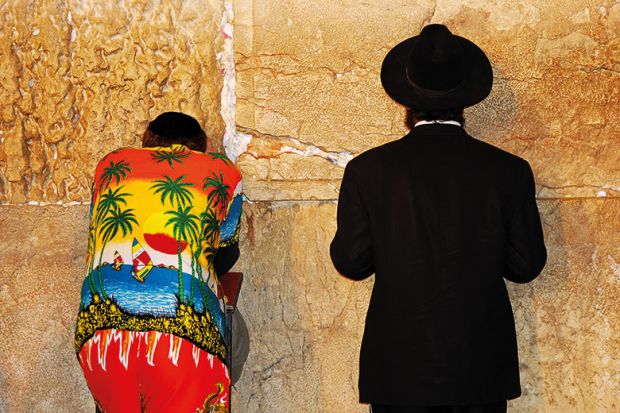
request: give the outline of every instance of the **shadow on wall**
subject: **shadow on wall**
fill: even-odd
[[[321,412],[367,412],[367,408],[357,403],[357,364],[364,317],[369,298],[371,283],[355,283],[338,275],[329,259],[328,247],[335,230],[335,218],[336,205],[332,203],[287,203],[255,202],[245,207],[241,238],[242,255],[238,267],[246,276],[241,296],[240,307],[246,317],[251,337],[251,349],[242,377],[233,393],[233,411],[246,413],[287,412],[306,412],[311,405]]]
[[[4,392],[0,392],[0,412],[8,412],[8,400],[5,399],[6,392],[2,391]],[[0,387],[1,389],[5,389],[7,388],[6,379],[3,371],[1,369],[0,371]],[[3,323],[0,319],[0,330],[5,330],[3,324]]]
[[[522,396],[510,402],[509,407],[511,412],[540,412],[545,411],[544,407],[546,398],[540,348],[541,338],[539,328],[539,321],[543,316],[540,306],[541,302],[540,298],[542,294],[552,297],[557,294],[557,290],[562,284],[553,280],[552,274],[566,274],[566,252],[562,246],[564,242],[564,235],[553,228],[555,211],[557,204],[552,201],[538,201],[548,255],[546,267],[536,280],[528,284],[521,285],[509,282],[507,284],[515,317],[519,354]],[[553,392],[553,388],[546,391]]]
[[[520,285],[507,282],[515,319],[515,323],[519,352],[519,361],[522,396],[517,399],[509,402],[509,411],[514,412],[533,412],[542,411],[541,405],[544,401],[543,392],[543,384],[537,333],[537,312],[535,306],[535,286],[541,281],[535,281],[525,285]],[[544,277],[544,271],[540,277]]]
[[[517,104],[515,94],[508,79],[503,75],[503,71],[496,66],[492,66],[493,70],[494,80],[493,86],[490,95],[480,103],[471,107],[465,109],[464,113],[465,121],[465,128],[470,135],[486,142],[494,143],[505,138],[510,138],[516,117],[517,111]],[[406,111],[403,111],[403,123],[405,125]]]
[[[244,209],[244,222],[242,222],[241,247],[242,254],[236,267],[245,273],[245,278],[239,305],[245,316],[250,335],[250,352],[241,378],[232,394],[233,410],[243,412],[266,412],[279,410],[274,406],[289,406],[296,403],[290,398],[312,394],[313,391],[295,392],[295,387],[304,382],[299,373],[303,371],[304,355],[310,351],[305,341],[301,315],[296,302],[303,286],[296,282],[291,256],[292,232],[290,221],[294,212],[282,209],[280,214],[271,207],[256,203]]]
[[[477,138],[488,142],[492,142],[508,136],[513,129],[517,111],[517,104],[514,92],[511,87],[509,80],[505,77],[503,72],[498,66],[492,65],[493,70],[494,82],[490,95],[480,103],[472,107],[465,110],[466,128],[469,134]]]

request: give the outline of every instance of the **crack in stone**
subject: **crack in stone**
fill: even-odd
[[[620,192],[620,186],[608,185],[591,185],[587,184],[575,185],[566,185],[554,186],[542,184],[536,184],[540,187],[549,190],[553,191],[567,189],[571,188],[584,189],[591,189],[596,191],[596,198],[619,198],[615,195],[610,196],[606,191]],[[574,199],[591,198],[595,198],[594,196],[588,197],[573,197],[567,198],[557,198],[560,199]],[[552,199],[554,198],[536,197],[539,199]],[[542,190],[538,192],[539,194]]]
[[[349,59],[349,63],[340,70],[325,65],[319,66],[305,66],[302,61],[289,53],[262,53],[252,57],[245,55],[240,52],[234,52],[238,56],[236,69],[240,73],[244,73],[256,71],[261,72],[267,72],[275,77],[294,77],[309,74],[326,74],[334,80],[339,79],[346,75],[355,75],[361,78],[371,76],[376,76],[378,72],[378,68],[365,66],[363,62],[359,62],[353,58]],[[291,65],[284,65],[280,62],[272,63],[268,61],[260,60],[264,58],[286,58]],[[386,51],[391,48],[385,47]]]
[[[435,0],[430,10],[429,15],[424,24],[424,26],[425,26],[434,22],[433,21],[435,17],[438,5],[438,1],[440,0]]]
[[[224,48],[217,56],[218,60],[223,68],[224,76],[221,94],[221,107],[220,112],[225,124],[225,132],[223,138],[223,143],[226,154],[234,163],[239,156],[246,151],[252,137],[239,131],[236,126],[236,68],[234,58],[234,45],[233,41],[234,31],[233,18],[234,20],[233,7],[232,2],[226,1],[224,5],[224,11],[222,15],[221,26],[221,32],[224,38]]]
[[[344,168],[349,161],[353,158],[353,154],[348,151],[331,151],[311,143],[302,141],[294,137],[287,135],[272,135],[250,128],[239,128],[242,132],[260,137],[264,141],[275,141],[275,146],[272,150],[272,154],[276,155],[284,153],[293,153],[305,157],[317,156],[330,162],[335,165]],[[253,153],[246,152],[257,158],[262,157],[268,157],[255,152]]]
[[[303,150],[293,147],[288,146],[284,146],[280,149],[282,153],[294,153],[304,157],[315,156],[325,159],[338,166],[344,168],[346,165],[353,157],[352,153],[347,151],[337,152],[327,152],[318,147],[314,145],[307,145]]]
[[[238,70],[239,73],[246,73],[259,70],[262,72],[267,72],[275,78],[296,77],[301,77],[309,74],[317,77],[322,76],[333,81],[337,81],[341,79],[345,76],[352,75],[359,79],[374,78],[377,76],[377,72],[359,65],[354,65],[350,64],[343,71],[337,71],[331,68],[323,66],[317,67],[301,67],[294,71],[285,71],[263,66],[257,66]],[[354,70],[359,69],[358,72]]]
[[[275,361],[269,365],[259,370],[255,370],[254,372],[259,374],[263,376],[263,378],[267,378],[271,376],[271,370],[289,356],[285,355],[280,357]]]

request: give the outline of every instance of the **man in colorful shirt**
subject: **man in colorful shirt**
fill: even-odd
[[[109,153],[97,165],[94,179],[88,245],[88,272],[82,287],[82,298],[76,326],[75,344],[79,361],[98,408],[105,412],[228,412],[230,379],[224,339],[225,325],[223,295],[216,275],[225,273],[239,256],[238,237],[241,208],[241,174],[228,158],[218,153],[206,153],[206,136],[195,119],[182,113],[167,112],[151,122],[144,136],[142,149],[124,148]]]

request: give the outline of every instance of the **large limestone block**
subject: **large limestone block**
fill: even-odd
[[[358,284],[343,278],[332,267],[327,250],[335,229],[336,204],[315,202],[282,202],[246,204],[242,244],[242,257],[235,269],[246,273],[239,306],[249,325],[251,340],[250,354],[242,377],[233,394],[233,404],[236,412],[366,412],[368,408],[357,403],[357,383],[359,347],[373,279]],[[540,277],[531,284],[519,285],[508,283],[514,309],[519,341],[523,396],[510,404],[510,412],[604,412],[617,410],[616,391],[618,387],[617,362],[620,357],[618,316],[620,252],[616,237],[620,229],[620,200],[541,201],[540,205],[549,254],[548,264]]]
[[[219,112],[222,78],[216,55],[222,48],[220,28],[223,6],[221,0],[170,2],[147,0],[110,2],[82,1],[65,2],[49,0],[38,2],[20,0],[0,3],[0,126],[0,202],[17,202],[34,201],[53,202],[61,200],[89,201],[89,179],[96,161],[104,153],[124,145],[138,146],[147,123],[160,113],[169,110],[183,111],[196,117],[217,142],[221,141],[224,125]]]
[[[617,238],[620,231],[620,199],[601,200],[544,201],[540,204],[549,257],[546,268],[538,279],[527,285],[511,285],[510,291],[517,322],[521,366],[523,397],[510,404],[515,412],[548,412],[552,413],[577,412],[616,412],[620,407],[617,396],[620,380],[618,365],[620,354],[620,249]]]
[[[83,206],[16,207],[2,206],[0,210],[0,226],[2,234],[0,241],[0,308],[0,406],[1,412],[64,412],[68,413],[93,412],[94,407],[74,351],[73,342],[74,325],[79,303],[81,285],[86,269],[85,261],[88,208]]]
[[[618,28],[620,9],[609,1],[595,5],[577,1],[492,1],[408,2],[358,1],[326,2],[316,0],[271,2],[266,0],[240,0],[235,2],[237,81],[237,122],[241,130],[253,136],[246,153],[240,157],[240,165],[246,171],[248,196],[254,200],[296,199],[297,190],[291,191],[288,186],[307,188],[307,199],[336,199],[336,192],[324,190],[325,183],[337,186],[344,164],[353,155],[401,136],[406,132],[403,124],[404,110],[388,98],[380,85],[379,74],[382,59],[392,46],[419,31],[427,23],[445,23],[456,33],[473,40],[485,50],[494,66],[495,84],[491,96],[481,104],[467,111],[467,129],[475,136],[530,160],[540,185],[539,196],[545,198],[570,197],[617,196],[620,191],[620,152],[616,150],[620,142],[620,40]],[[295,174],[284,177],[283,166],[291,162],[272,161],[289,155],[291,146],[297,149]],[[317,163],[324,163],[324,176],[312,176]],[[265,165],[262,175],[252,168],[257,159]]]
[[[243,376],[233,394],[234,412],[306,412],[309,406],[320,412],[366,412],[357,402],[357,362],[363,324],[373,279],[358,284],[337,275],[328,258],[328,246],[335,229],[336,204],[315,202],[246,204],[242,237],[242,258],[235,268],[246,273],[240,305],[248,323],[252,339],[250,355]],[[618,316],[620,252],[617,243],[620,219],[620,200],[541,201],[540,205],[549,254],[548,264],[540,278],[528,285],[509,284],[517,324],[524,396],[511,403],[511,412],[544,412],[616,411],[617,361],[620,357]],[[0,411],[33,411],[86,412],[94,409],[72,349],[72,336],[84,268],[85,234],[88,206],[61,207],[7,206],[0,208],[0,258],[4,264],[0,273],[0,366],[2,386]]]
[[[234,269],[244,271],[245,277],[239,306],[248,324],[251,337],[250,354],[242,377],[233,394],[233,411],[238,412],[367,412],[367,408],[357,405],[357,362],[365,311],[369,298],[369,283],[353,283],[338,275],[332,267],[328,254],[328,245],[333,235],[336,205],[332,203],[305,203],[300,204],[286,203],[280,204],[258,203],[246,206],[242,240],[242,257]]]

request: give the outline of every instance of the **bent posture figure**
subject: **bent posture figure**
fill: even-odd
[[[239,257],[238,232],[241,210],[241,174],[231,161],[219,153],[206,153],[206,136],[195,119],[182,113],[167,112],[151,122],[143,138],[143,148],[122,148],[109,153],[98,163],[94,177],[88,245],[88,272],[83,284],[75,338],[76,351],[88,385],[99,409],[105,412],[228,412],[230,379],[224,339],[225,321],[222,294],[217,275],[225,273]]]
[[[404,41],[390,51],[384,61],[381,74],[383,86],[391,97],[408,108],[409,134],[398,140],[370,150],[353,159],[346,167],[339,195],[337,232],[331,245],[331,256],[336,269],[343,275],[357,281],[375,273],[375,281],[367,315],[361,351],[359,385],[360,401],[371,404],[372,412],[506,412],[506,401],[520,396],[519,368],[514,320],[504,279],[520,283],[530,282],[541,272],[547,258],[535,195],[534,179],[529,165],[525,160],[469,136],[463,128],[463,108],[478,103],[490,93],[492,82],[491,66],[484,53],[472,42],[454,35],[443,25],[428,25],[419,35]]]

